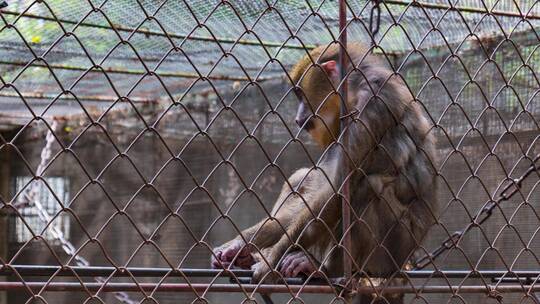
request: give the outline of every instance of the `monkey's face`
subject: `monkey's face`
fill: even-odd
[[[299,100],[295,121],[299,126],[309,132],[313,139],[321,146],[326,147],[337,138],[339,130],[339,96],[334,92],[332,80],[324,70],[319,67],[314,67],[309,69],[295,90],[295,92]]]

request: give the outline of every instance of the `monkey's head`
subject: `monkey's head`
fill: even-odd
[[[335,43],[334,45],[317,47],[299,61],[294,67],[289,74],[295,86],[294,91],[299,100],[299,103],[295,119],[300,128],[305,129],[319,145],[326,147],[336,139],[339,133],[340,99],[336,90],[339,84],[339,71],[337,62],[339,53],[339,46]]]

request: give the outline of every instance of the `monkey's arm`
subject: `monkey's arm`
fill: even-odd
[[[339,213],[340,208],[333,188],[328,181],[323,180],[328,178],[320,172],[313,172],[313,176],[303,193],[301,201],[301,206],[294,215],[294,218],[287,227],[286,233],[280,234],[279,240],[270,249],[264,256],[264,260],[254,266],[255,272],[253,278],[254,281],[258,281],[272,268],[276,266],[278,262],[284,255],[291,246],[298,245],[305,250],[309,248],[318,242],[322,238],[331,237],[326,234],[333,232],[327,230],[333,228],[340,218]]]
[[[314,184],[313,175],[308,167],[296,171],[283,186],[280,194],[271,212],[271,216],[261,221],[255,225],[243,231],[234,239],[218,247],[213,250],[217,258],[212,257],[212,266],[220,268],[219,259],[225,266],[234,262],[236,266],[245,268],[251,266],[252,259],[245,263],[233,261],[237,255],[241,258],[263,250],[275,244],[285,232],[290,223],[296,216],[297,212],[306,205],[302,199],[307,189],[304,185]]]
[[[240,268],[249,269],[255,262],[254,254],[261,253],[262,250],[270,245],[275,243],[279,238],[278,230],[281,230],[276,220],[269,220],[267,221],[262,221],[255,225],[243,231],[235,238],[225,243],[218,247],[213,249],[214,254],[211,258],[211,266],[214,268],[218,268],[227,267],[231,264]],[[256,237],[265,234],[268,236],[266,238],[260,237]]]
[[[259,223],[241,232],[241,234],[234,239],[239,240],[245,240],[257,247],[261,249],[269,247],[273,245],[279,240],[290,224],[296,217],[297,212],[305,207],[306,202],[304,198],[310,190],[310,186],[319,183],[315,180],[318,174],[313,173],[314,169],[303,168],[296,171],[289,177],[288,182],[284,183],[281,191],[272,209],[270,217],[260,221]]]

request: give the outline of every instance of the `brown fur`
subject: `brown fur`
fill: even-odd
[[[352,43],[347,49],[350,59],[348,67],[348,109],[354,112],[344,130],[343,143],[336,143],[339,127],[339,96],[334,92],[340,81],[330,78],[319,65],[330,60],[338,60],[339,46],[335,44],[317,48],[299,62],[290,73],[291,78],[301,90],[306,102],[313,108],[315,126],[308,131],[318,143],[327,148],[327,152],[321,159],[319,168],[306,168],[298,170],[283,187],[272,212],[273,217],[243,231],[242,235],[214,250],[219,252],[242,247],[245,239],[253,245],[247,249],[251,252],[262,252],[257,263],[253,265],[255,282],[263,279],[273,267],[277,267],[285,255],[292,250],[302,250],[322,263],[320,269],[330,276],[340,275],[342,267],[339,251],[336,243],[341,239],[341,204],[336,191],[343,183],[345,176],[349,176],[353,213],[351,235],[354,270],[382,277],[402,268],[429,228],[436,221],[435,186],[435,171],[433,167],[434,143],[431,127],[422,110],[400,78],[387,69],[361,46]],[[344,170],[344,161],[349,161],[352,175]]]

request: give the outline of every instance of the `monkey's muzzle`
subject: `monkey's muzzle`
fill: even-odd
[[[296,118],[295,121],[300,128],[305,130],[308,131],[309,131],[314,128],[315,125],[314,125],[313,121],[310,116],[306,116],[302,118]]]
[[[313,116],[310,109],[306,106],[305,102],[301,101],[298,106],[297,112],[296,114],[295,121],[300,128],[305,130],[308,131],[314,128],[314,124],[311,118],[313,117]]]

